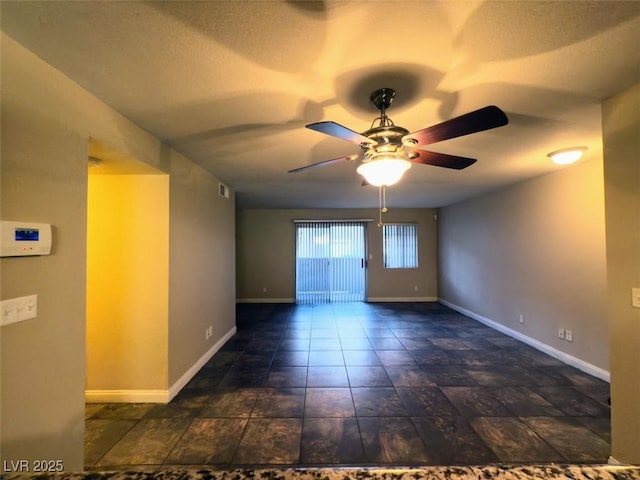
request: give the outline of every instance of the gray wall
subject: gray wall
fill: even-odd
[[[1,276],[0,297],[4,299],[31,294],[38,294],[38,318],[1,327],[1,460],[60,459],[68,470],[83,469],[83,455],[85,367],[87,194],[87,159],[89,138],[93,137],[119,152],[148,164],[170,175],[170,248],[169,383],[176,381],[232,327],[235,320],[234,201],[217,198],[217,179],[175,152],[94,97],[2,33],[1,44],[2,119],[1,172],[1,214],[3,219],[46,222],[54,224],[54,246],[51,256],[26,258],[4,258],[0,260]],[[205,325],[214,325],[214,336],[206,343],[204,339]]]
[[[30,95],[37,87],[33,81],[25,86],[12,61],[14,57],[3,37],[2,42],[2,59],[1,204],[1,219],[51,223],[53,227],[53,250],[50,256],[0,259],[1,280],[0,289],[1,298],[5,299],[34,294],[38,294],[38,318],[1,327],[1,404],[0,408],[1,438],[0,460],[60,459],[69,468],[81,468],[83,464],[85,353],[86,213],[87,173],[87,137],[68,128],[63,120],[39,111],[38,98]],[[50,83],[43,81],[43,88],[51,87]]]
[[[640,309],[631,307],[631,287],[640,288],[640,83],[632,88],[604,102],[603,107],[603,126],[608,286],[608,299],[607,310],[610,330],[612,417],[612,456],[619,461],[640,465],[640,367]]]
[[[229,200],[218,195],[218,179],[180,155],[172,153],[170,173],[169,308],[169,386],[173,385],[209,349],[235,326],[235,196],[232,191]],[[205,341],[205,329],[213,326],[213,336]]]
[[[236,242],[237,246],[237,296],[239,301],[293,301],[295,296],[295,246],[294,219],[378,219],[377,209],[266,210],[241,210],[237,212]],[[382,234],[375,221],[369,223],[367,239],[370,257],[367,273],[367,298],[372,301],[382,301],[398,299],[431,300],[437,298],[437,256],[435,211],[431,209],[390,209],[384,218],[384,222],[414,222],[418,224],[419,253],[419,269],[385,269],[382,265]]]
[[[440,211],[439,238],[440,297],[450,303],[567,354],[606,372],[609,367],[608,332],[606,317],[606,281],[604,203],[602,160],[591,160],[444,208]],[[559,327],[573,331],[573,343],[556,338]],[[519,322],[520,314],[524,315],[524,324]]]

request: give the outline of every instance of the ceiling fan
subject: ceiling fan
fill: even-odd
[[[380,116],[373,121],[370,129],[359,133],[332,121],[326,121],[309,124],[306,128],[360,145],[361,149],[359,153],[328,160],[290,170],[289,173],[295,173],[339,162],[358,160],[360,164],[356,171],[365,177],[367,183],[377,186],[387,186],[396,183],[410,167],[412,163],[424,164],[453,169],[464,169],[475,163],[475,159],[422,150],[426,145],[503,126],[508,123],[508,118],[502,110],[495,106],[487,106],[432,126],[411,133],[406,129],[393,123],[386,113],[396,94],[392,88],[381,88],[371,94],[370,99],[380,112]]]

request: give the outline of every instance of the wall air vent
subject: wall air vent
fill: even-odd
[[[221,183],[219,183],[219,195],[224,198],[228,199],[229,197],[229,188],[225,185]]]

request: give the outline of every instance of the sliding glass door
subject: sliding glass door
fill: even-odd
[[[318,303],[364,301],[366,297],[366,223],[355,221],[300,221],[296,224],[296,303]]]
[[[296,303],[324,303],[330,301],[330,277],[329,270],[331,253],[330,244],[330,223],[296,223]]]

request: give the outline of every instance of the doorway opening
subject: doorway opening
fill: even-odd
[[[85,398],[88,403],[165,401],[168,379],[168,284],[169,234],[169,175],[90,138],[87,198],[87,305],[86,332],[86,375]]]
[[[366,300],[366,233],[367,223],[363,221],[334,221],[296,221],[296,303],[303,304],[338,302],[357,302]]]

